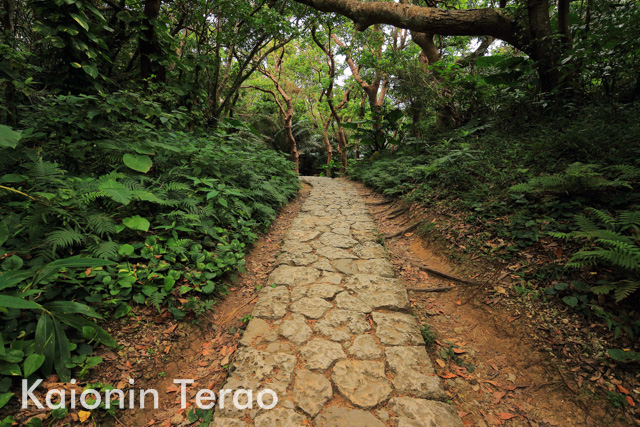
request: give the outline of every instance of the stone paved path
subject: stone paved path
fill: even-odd
[[[425,349],[418,325],[410,312],[407,292],[395,274],[384,248],[379,244],[374,224],[363,201],[353,186],[346,180],[310,177],[302,179],[313,185],[312,191],[288,230],[275,268],[260,294],[234,362],[234,369],[224,388],[253,390],[253,409],[235,409],[228,396],[223,409],[216,406],[214,426],[258,426],[262,427],[317,426],[377,427],[388,426],[463,426],[453,407],[443,402],[446,396]],[[266,388],[274,390],[278,396],[278,403],[272,410],[259,409],[256,392]],[[247,405],[248,397],[242,393],[238,402]],[[261,401],[267,405],[273,401],[266,394]]]

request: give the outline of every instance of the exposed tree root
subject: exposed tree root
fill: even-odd
[[[394,203],[396,201],[394,200],[382,200],[384,201],[372,202],[364,202],[368,205],[373,206],[380,206]]]
[[[451,286],[446,286],[444,287],[425,288],[413,287],[407,287],[406,289],[407,291],[422,292],[446,292],[451,290],[455,288]]]
[[[383,236],[385,240],[386,239],[391,239],[397,237],[398,237],[404,234],[412,231],[418,227],[421,223],[422,222],[418,221],[410,226],[403,229],[393,234],[387,236]]]

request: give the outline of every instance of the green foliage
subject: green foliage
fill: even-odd
[[[421,325],[420,329],[421,333],[426,345],[429,346],[434,344],[436,340],[436,336],[429,325],[425,323],[425,324]]]
[[[54,371],[65,381],[74,367],[83,375],[100,361],[90,356],[94,345],[116,345],[115,341],[93,321],[102,319],[95,309],[115,318],[127,317],[135,304],[145,304],[161,312],[168,309],[176,318],[201,314],[213,306],[215,296],[226,293],[225,277],[243,268],[245,250],[276,215],[277,209],[298,191],[299,181],[285,157],[267,148],[259,136],[236,120],[221,123],[206,134],[185,133],[170,129],[181,125],[181,111],[169,115],[153,101],[143,101],[133,109],[113,96],[58,96],[33,108],[17,146],[1,149],[0,202],[0,254],[4,254],[0,276],[0,334],[4,354],[0,358],[0,376],[48,375]],[[150,122],[166,125],[158,129]]]
[[[592,268],[602,265],[614,268],[616,279],[608,283],[592,287],[591,291],[597,294],[606,294],[613,291],[616,303],[627,297],[640,288],[640,282],[637,278],[640,271],[640,212],[636,210],[631,211],[627,210],[618,212],[614,215],[598,209],[587,209],[587,215],[582,214],[577,216],[575,221],[578,226],[578,230],[568,233],[550,233],[553,237],[566,238],[572,238],[586,243],[584,247],[573,255],[566,266],[577,269]]]

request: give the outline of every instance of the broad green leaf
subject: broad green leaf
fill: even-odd
[[[2,409],[9,401],[13,395],[13,393],[9,392],[1,394],[0,395],[0,409]]]
[[[90,307],[84,304],[76,302],[70,301],[54,301],[42,305],[44,307],[55,315],[60,314],[81,314],[89,317],[96,318],[103,318],[97,312]]]
[[[577,306],[579,301],[577,300],[579,299],[574,296],[565,296],[563,299],[564,303],[572,307],[576,307]]]
[[[146,173],[150,170],[153,164],[151,159],[148,155],[134,154],[128,153],[123,155],[123,161],[126,166],[134,170],[139,172]]]
[[[2,269],[5,271],[13,271],[18,270],[23,266],[24,262],[20,257],[16,255],[11,255],[13,256],[6,258],[2,264]]]
[[[70,381],[71,371],[66,365],[71,359],[70,343],[64,331],[61,323],[54,319],[54,329],[56,337],[56,352],[54,362],[55,369],[61,381],[66,382]]]
[[[59,48],[60,49],[65,47],[65,44],[62,38],[55,36],[49,36],[45,39],[48,40],[55,48]]]
[[[124,244],[119,247],[118,252],[120,255],[129,256],[133,254],[135,250],[133,246],[129,244]]]
[[[53,320],[49,314],[43,313],[37,322],[35,334],[34,349],[36,353],[44,355],[45,359],[42,365],[43,374],[47,376],[51,374],[53,366],[55,351],[55,336]]]
[[[15,131],[11,128],[5,125],[0,125],[0,148],[15,148],[20,140],[21,138],[21,132]]]
[[[30,271],[26,271],[14,270],[0,274],[0,290],[15,286],[28,278],[32,277],[33,273]]]
[[[32,301],[12,296],[6,295],[0,295],[0,307],[12,308],[19,309],[42,309],[42,306]]]
[[[17,183],[21,182],[26,181],[27,177],[28,176],[17,174],[7,174],[0,177],[0,182],[5,183]]]
[[[82,68],[82,65],[80,63],[76,62],[72,62],[70,63],[72,67],[77,68]]]
[[[116,346],[117,342],[103,329],[91,321],[83,318],[79,316],[69,315],[57,315],[56,317],[62,322],[72,327],[77,330],[82,331],[86,327],[93,328],[94,332],[94,336],[91,338],[107,346],[112,347]]]
[[[19,365],[15,363],[5,364],[4,365],[1,361],[0,364],[0,375],[15,376],[21,376],[22,374],[21,370]]]
[[[94,65],[89,64],[85,64],[81,66],[83,70],[94,79],[98,77],[99,73],[98,68]]]
[[[9,236],[9,232],[8,227],[5,223],[1,222],[0,223],[0,247],[6,242]]]
[[[45,356],[43,355],[34,353],[30,355],[25,359],[23,368],[24,376],[28,377],[35,372],[41,367],[45,360]]]
[[[630,361],[640,361],[640,353],[632,351],[625,351],[622,349],[608,349],[607,352],[609,356],[613,359],[617,361],[623,362]]]
[[[125,217],[122,221],[125,226],[131,229],[141,231],[148,231],[150,226],[150,222],[144,218],[138,215],[135,216],[126,218]]]
[[[115,264],[115,262],[96,258],[90,258],[79,256],[74,256],[54,261],[46,265],[49,267],[64,268],[93,268],[106,266]]]
[[[71,13],[70,15],[81,27],[87,31],[89,31],[89,26],[85,19],[76,14]]]

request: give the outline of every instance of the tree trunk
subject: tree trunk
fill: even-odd
[[[15,10],[15,0],[3,0],[2,3],[3,7],[3,11],[1,11],[0,20],[4,34],[4,42],[12,48],[14,47],[15,37],[15,30],[13,21]],[[16,89],[10,80],[2,84],[2,97],[4,100],[6,111],[6,117],[0,116],[0,123],[4,122],[11,126],[15,126],[17,122]],[[12,68],[11,63],[8,67]]]
[[[295,165],[295,169],[296,173],[299,173],[299,155],[297,147],[297,143],[293,134],[292,129],[292,122],[294,114],[293,108],[288,101],[288,106],[287,113],[285,119],[285,128],[287,139],[289,140],[291,147],[291,154],[292,160]]]
[[[527,0],[531,45],[529,51],[531,57],[536,63],[536,67],[539,74],[541,87],[542,91],[548,92],[557,87],[560,79],[560,73],[558,69],[559,59],[559,50],[557,45],[554,41],[549,16],[549,5],[548,0]]]
[[[161,0],[146,0],[144,10],[144,20],[143,24],[147,28],[141,31],[141,35],[139,40],[140,60],[140,69],[142,78],[147,79],[154,75],[154,81],[163,83],[166,79],[166,72],[163,66],[150,57],[155,55],[162,56],[162,50],[158,41],[155,26],[152,21],[158,18],[161,4]]]

